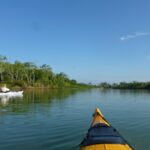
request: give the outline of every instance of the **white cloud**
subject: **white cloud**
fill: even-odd
[[[125,40],[129,40],[137,37],[149,35],[150,33],[148,32],[136,32],[136,33],[122,36],[121,38],[120,36],[120,40],[124,41]]]

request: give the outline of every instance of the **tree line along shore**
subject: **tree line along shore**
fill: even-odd
[[[10,88],[93,88],[112,89],[150,89],[150,82],[138,82],[134,81],[132,82],[128,82],[112,83],[112,84],[105,82],[103,82],[97,85],[81,83],[79,83],[75,80],[74,79],[70,79],[66,74],[62,72],[58,73],[54,73],[49,65],[45,64],[38,66],[35,63],[31,62],[24,62],[16,61],[12,63],[8,61],[6,56],[4,56],[0,55],[0,87],[4,85],[5,84]]]
[[[140,82],[134,81],[132,82],[127,82],[113,83],[112,84],[105,82],[99,84],[98,87],[105,89],[150,89],[150,82]]]
[[[58,73],[57,74],[53,72],[50,66],[46,64],[40,65],[42,66],[37,66],[35,63],[31,62],[24,62],[16,61],[13,63],[9,62],[7,59],[7,57],[3,56],[0,55],[0,86],[7,84],[8,87],[17,88],[65,88],[78,88],[91,87],[91,85],[86,84],[82,83],[78,83],[76,80],[72,79],[69,78],[66,74],[62,72]]]

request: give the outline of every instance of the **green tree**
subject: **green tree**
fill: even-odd
[[[2,83],[3,79],[3,74],[5,70],[5,64],[7,60],[7,57],[5,56],[0,55],[0,80]]]

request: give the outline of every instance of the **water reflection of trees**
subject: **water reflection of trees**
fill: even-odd
[[[53,101],[53,100],[62,101],[66,99],[70,96],[76,95],[75,94],[79,91],[76,89],[68,89],[62,90],[64,89],[56,90],[48,90],[40,89],[38,90],[30,90],[25,92],[24,97],[24,102],[27,103],[49,103]]]
[[[29,90],[24,92],[23,97],[22,99],[17,97],[9,98],[11,97],[5,97],[4,99],[0,99],[0,109],[5,107],[5,109],[9,110],[11,112],[25,112],[34,111],[31,109],[34,109],[33,106],[34,108],[33,103],[36,107],[36,105],[41,104],[47,104],[44,106],[46,106],[50,107],[53,102],[57,102],[62,103],[66,100],[71,96],[73,96],[77,93],[86,91],[87,90],[71,89],[61,89],[57,90],[51,89],[52,90],[44,89],[37,89],[35,90]]]
[[[146,90],[144,89],[145,90],[141,89],[135,89],[137,90],[133,89],[99,89],[100,92],[106,94],[112,94],[110,93],[115,94],[113,93],[117,94],[117,93],[121,95],[132,94],[133,95],[146,94],[150,94],[150,90]]]

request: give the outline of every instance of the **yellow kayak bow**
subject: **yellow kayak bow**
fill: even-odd
[[[93,120],[91,124],[91,126],[86,136],[83,140],[80,145],[80,150],[133,150],[133,149],[127,142],[119,133],[116,129],[111,126],[104,117],[100,110],[97,107],[93,116]]]

